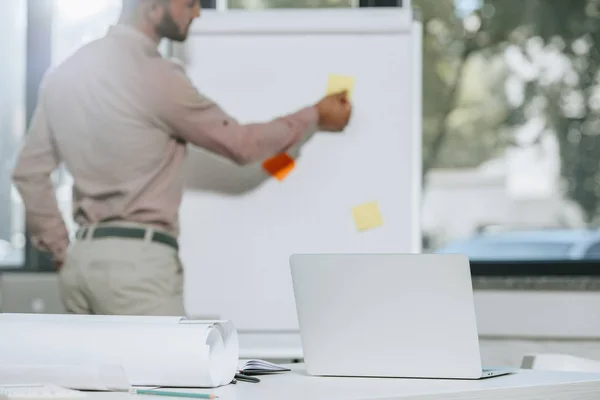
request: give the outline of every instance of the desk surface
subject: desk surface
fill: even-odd
[[[200,391],[204,393],[213,393],[219,396],[219,400],[349,400],[372,399],[423,400],[498,400],[502,399],[523,400],[535,399],[554,400],[597,400],[600,392],[600,374],[532,371],[528,370],[509,375],[474,381],[450,380],[360,378],[311,377],[304,372],[300,363],[292,366],[292,372],[279,375],[263,376],[260,383],[255,384],[242,382],[217,389]],[[137,396],[124,393],[89,393],[90,400],[135,400]],[[152,396],[145,396],[145,400],[152,400]]]

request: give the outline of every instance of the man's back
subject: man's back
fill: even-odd
[[[107,36],[83,47],[46,77],[43,100],[48,126],[57,151],[74,178],[74,211],[76,220],[82,224],[107,220],[124,220],[142,222],[151,222],[176,233],[176,216],[182,189],[180,169],[186,146],[168,133],[168,128],[157,118],[153,108],[154,83],[151,73],[170,61],[164,60],[150,39],[128,27],[118,25],[112,27]]]

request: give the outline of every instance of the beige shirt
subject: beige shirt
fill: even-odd
[[[47,73],[40,89],[38,104],[12,177],[25,203],[28,228],[35,246],[53,253],[56,259],[62,260],[69,241],[67,229],[59,211],[51,180],[51,174],[63,161],[73,177],[73,212],[75,221],[81,225],[114,220],[145,223],[178,235],[178,213],[183,191],[183,163],[187,143],[199,146],[241,164],[256,162],[285,151],[317,128],[318,116],[315,107],[307,107],[293,114],[265,123],[242,125],[194,87],[179,64],[163,58],[158,51],[156,43],[135,29],[124,25],[112,26],[106,36],[83,47],[58,67]]]

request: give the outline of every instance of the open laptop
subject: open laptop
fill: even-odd
[[[516,370],[510,369],[482,369],[469,262],[467,256],[448,254],[297,254],[290,257],[291,274],[306,368],[310,375],[340,376],[470,379],[479,379],[508,374]]]

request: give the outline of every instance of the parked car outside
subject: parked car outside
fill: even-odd
[[[474,261],[494,261],[579,260],[600,260],[600,230],[576,229],[572,230],[535,230],[499,232],[478,234],[465,239],[452,241],[446,245],[434,250],[435,253],[455,253],[464,254]]]

